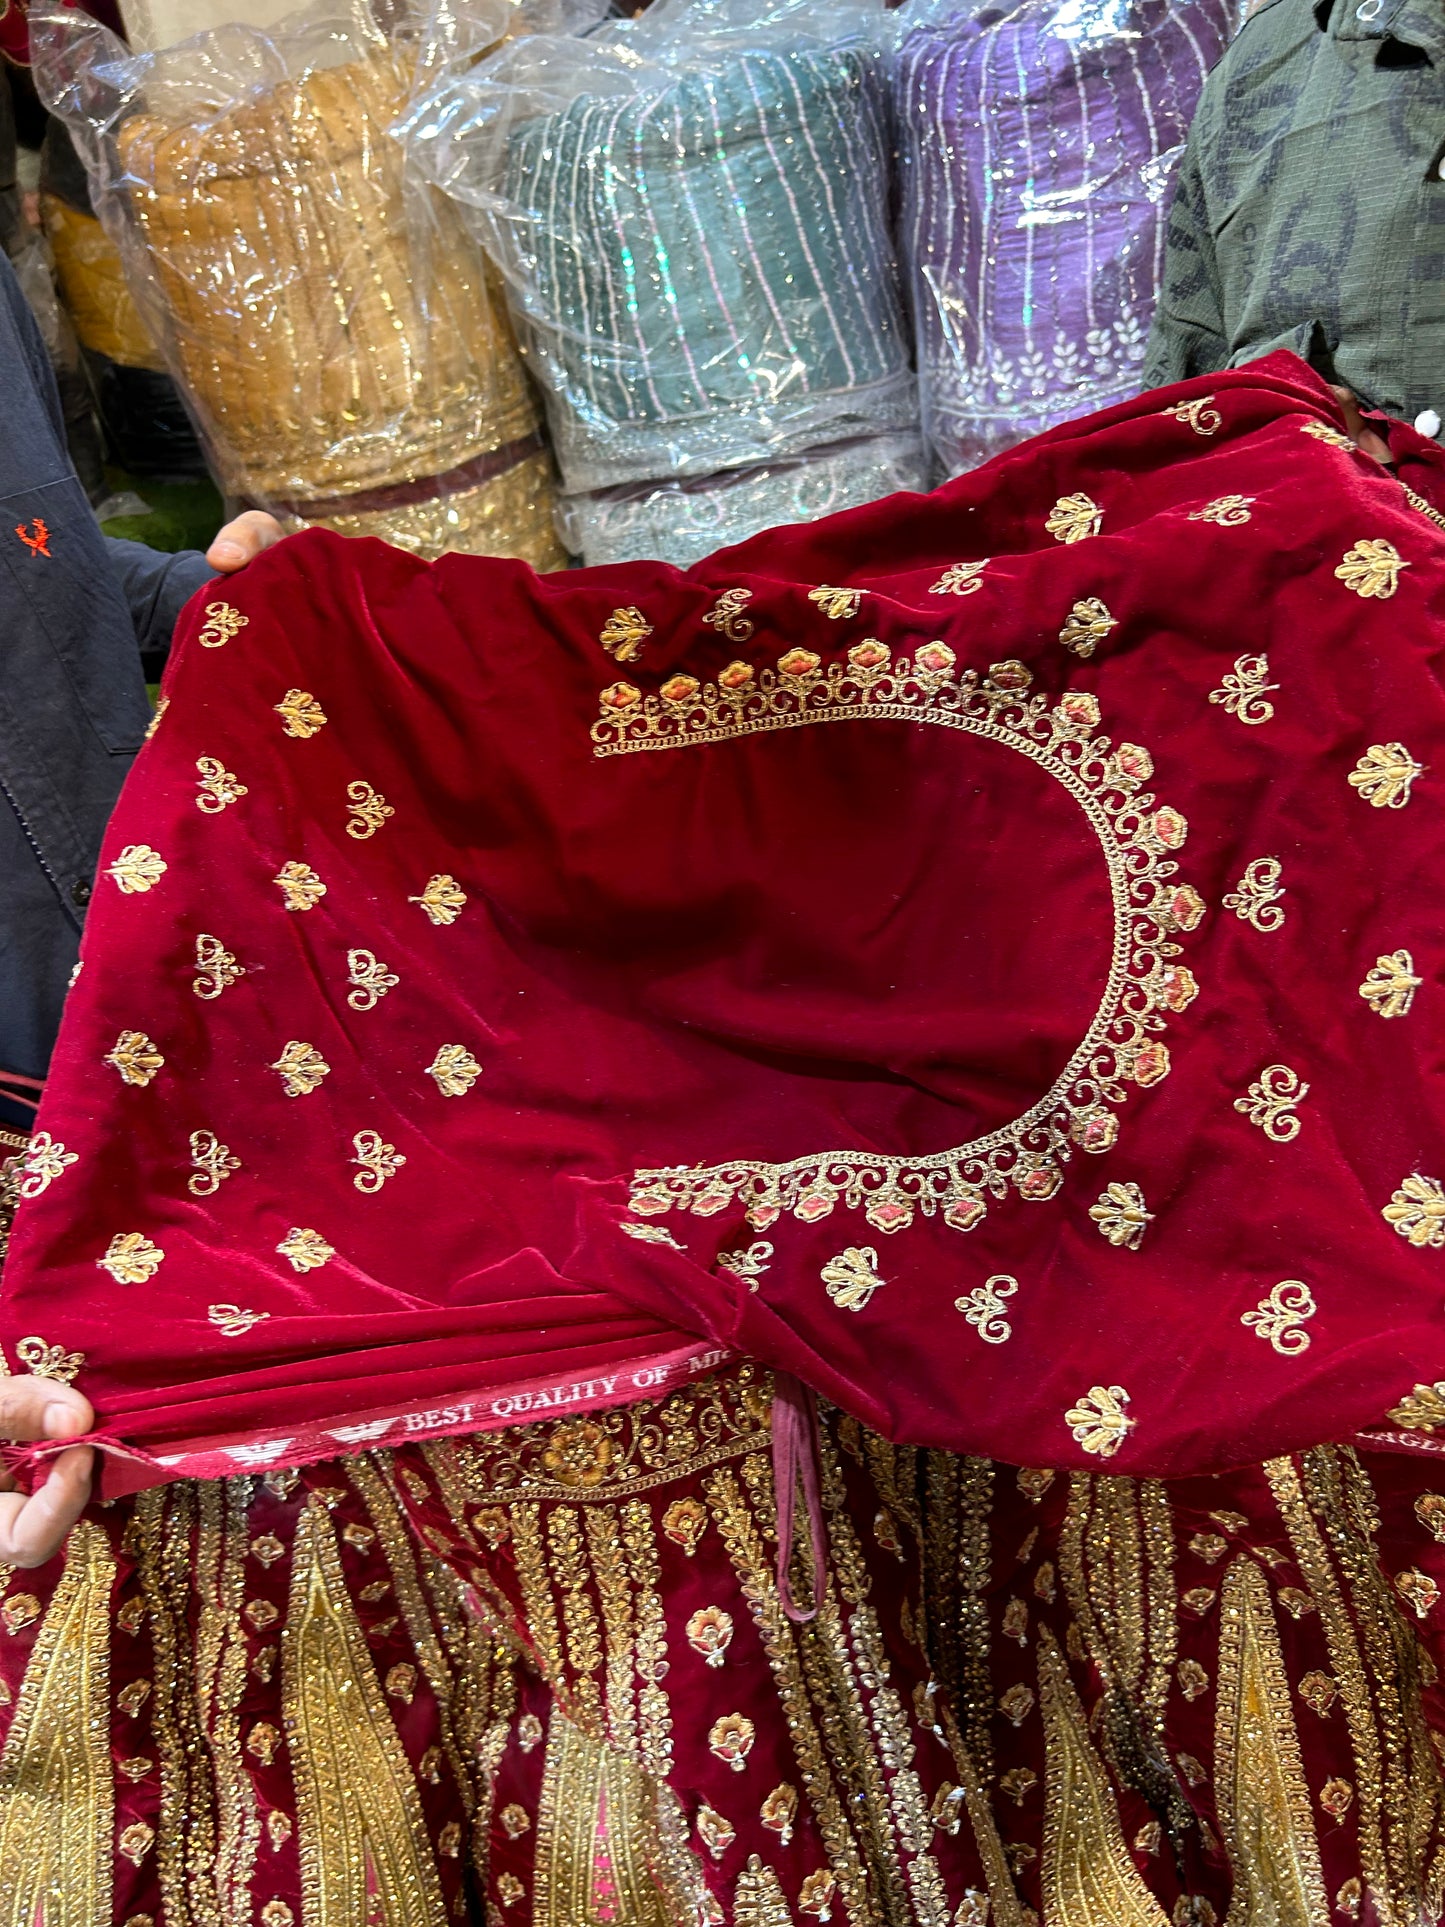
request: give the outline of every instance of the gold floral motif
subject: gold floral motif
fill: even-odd
[[[1267,692],[1277,691],[1280,686],[1268,682],[1269,667],[1266,655],[1243,655],[1235,661],[1233,671],[1223,675],[1221,687],[1210,692],[1209,702],[1219,706],[1248,726],[1258,726],[1270,720],[1275,712],[1275,706],[1264,699]]]
[[[1415,1516],[1437,1542],[1445,1544],[1445,1494],[1425,1493],[1416,1498],[1414,1508]]]
[[[511,1908],[524,1898],[526,1890],[521,1880],[512,1872],[504,1872],[498,1877],[497,1884],[498,1896],[504,1908]]]
[[[21,1339],[16,1345],[16,1354],[31,1376],[69,1384],[73,1382],[85,1363],[85,1354],[68,1351],[60,1344],[48,1344],[42,1337],[30,1336]]]
[[[1107,1241],[1117,1248],[1139,1250],[1148,1223],[1153,1222],[1153,1214],[1147,1211],[1142,1191],[1137,1184],[1126,1182],[1112,1182],[1088,1212]]]
[[[1300,423],[1301,431],[1335,448],[1348,453],[1355,453],[1356,445],[1349,436],[1334,426],[1314,418],[1309,418]]]
[[[331,1067],[312,1046],[302,1040],[290,1040],[279,1057],[270,1067],[282,1076],[286,1096],[294,1097],[314,1092],[329,1073]]]
[[[148,742],[154,737],[170,704],[170,697],[161,697],[157,702],[155,709],[146,727],[143,740]]]
[[[1405,1179],[1382,1211],[1383,1218],[1415,1248],[1438,1248],[1445,1244],[1445,1194],[1439,1180],[1415,1172]]]
[[[1006,1315],[1007,1308],[1004,1301],[1014,1296],[1018,1289],[1018,1280],[1012,1276],[999,1274],[991,1277],[973,1291],[954,1300],[955,1308],[964,1313],[967,1323],[975,1328],[985,1343],[1002,1344],[1010,1338],[1012,1330]]]
[[[21,1592],[10,1596],[0,1608],[0,1618],[9,1634],[14,1635],[27,1628],[40,1617],[41,1609],[39,1600],[33,1595]]]
[[[144,1822],[138,1822],[124,1828],[117,1841],[117,1850],[137,1868],[150,1852],[155,1840],[154,1829]]]
[[[287,861],[272,880],[282,889],[286,911],[303,912],[313,908],[326,893],[327,887],[312,867],[299,861]]]
[[[294,1912],[287,1903],[279,1899],[273,1899],[265,1904],[260,1910],[258,1917],[262,1927],[294,1927]],[[126,1927],[130,1927],[130,1923],[126,1922]]]
[[[218,758],[207,756],[197,758],[196,767],[200,778],[195,806],[204,813],[217,814],[249,793],[247,786],[241,784]]]
[[[716,1605],[695,1610],[687,1622],[685,1630],[689,1644],[705,1658],[705,1664],[710,1668],[719,1668],[724,1664],[727,1650],[733,1638],[734,1626],[731,1615]]]
[[[1098,534],[1102,526],[1102,510],[1086,493],[1075,493],[1059,498],[1045,520],[1046,531],[1062,544],[1073,544]]]
[[[205,605],[205,620],[198,633],[198,642],[202,648],[219,648],[229,642],[245,627],[249,625],[249,618],[227,602],[219,601]]]
[[[1352,1876],[1342,1883],[1335,1896],[1335,1908],[1348,1919],[1354,1921],[1359,1919],[1363,1898],[1363,1888],[1361,1880],[1356,1876]]]
[[[308,739],[316,735],[327,723],[328,719],[320,704],[310,692],[292,687],[274,707],[275,713],[281,716],[285,733],[292,738]]]
[[[666,1246],[681,1251],[686,1249],[669,1230],[659,1226],[622,1221],[618,1228],[625,1234],[640,1242]]]
[[[1014,1726],[1019,1726],[1032,1710],[1035,1702],[1035,1695],[1031,1689],[1021,1683],[1017,1683],[1005,1692],[998,1701],[999,1709]]]
[[[799,1805],[797,1790],[785,1782],[776,1787],[762,1803],[759,1816],[763,1826],[778,1835],[781,1844],[786,1845],[791,1841]]]
[[[652,627],[635,606],[615,608],[600,630],[599,641],[604,650],[620,663],[631,663],[641,658],[645,641],[652,633]]]
[[[255,1325],[269,1318],[270,1314],[246,1309],[232,1303],[221,1303],[208,1306],[208,1320],[224,1337],[237,1338],[246,1336]]]
[[[755,1741],[755,1730],[752,1720],[737,1712],[720,1717],[710,1729],[708,1737],[709,1749],[735,1772],[742,1772]]]
[[[362,948],[354,948],[347,951],[349,981],[353,988],[348,992],[347,1003],[354,1011],[365,1011],[374,1008],[378,1001],[399,983],[400,979],[370,951]]]
[[[609,685],[599,693],[599,703],[604,713],[610,711],[616,714],[625,714],[635,708],[642,700],[642,692],[635,686],[625,681],[619,681]]]
[[[1288,1066],[1276,1064],[1267,1067],[1249,1087],[1246,1096],[1235,1100],[1234,1108],[1259,1127],[1272,1142],[1279,1144],[1291,1142],[1298,1136],[1301,1126],[1294,1110],[1308,1094],[1310,1087]]]
[[[325,1265],[335,1254],[334,1250],[314,1228],[292,1227],[284,1240],[275,1247],[278,1254],[287,1258],[295,1271],[305,1273]]]
[[[457,1097],[468,1093],[482,1073],[482,1066],[466,1048],[459,1044],[448,1044],[439,1048],[427,1071],[434,1079],[442,1096]]]
[[[1296,1621],[1316,1609],[1316,1602],[1310,1594],[1299,1588],[1284,1586],[1279,1591],[1279,1601]]]
[[[1026,1646],[1029,1620],[1029,1607],[1023,1599],[1015,1597],[1008,1602],[1001,1621],[1002,1636],[1015,1640],[1020,1646]],[[903,1550],[900,1541],[898,1547],[898,1556],[903,1557]]]
[[[1088,597],[1075,602],[1059,633],[1060,644],[1086,660],[1119,624],[1099,597]]]
[[[693,1499],[680,1499],[669,1504],[662,1517],[662,1529],[665,1535],[679,1545],[688,1557],[692,1557],[700,1540],[707,1528],[708,1518],[706,1508],[700,1501]]]
[[[696,1825],[699,1836],[715,1860],[720,1860],[736,1841],[736,1832],[731,1823],[705,1802],[699,1809],[696,1818]]]
[[[1188,401],[1183,401],[1161,411],[1162,415],[1189,427],[1199,436],[1207,438],[1217,433],[1223,425],[1223,417],[1213,405],[1215,397],[1211,394]]]
[[[1315,1668],[1301,1678],[1297,1690],[1301,1699],[1320,1719],[1328,1718],[1338,1695],[1338,1686],[1333,1677]]]
[[[347,834],[357,840],[366,840],[375,835],[387,819],[395,814],[393,807],[367,782],[356,780],[347,785],[349,821],[346,826]]]
[[[866,1309],[873,1295],[885,1283],[877,1271],[878,1260],[876,1247],[849,1247],[827,1262],[820,1274],[830,1299],[840,1310],[861,1311]]]
[[[1210,1682],[1204,1667],[1192,1658],[1178,1662],[1177,1677],[1180,1689],[1185,1699],[1191,1702],[1200,1697],[1209,1690]]]
[[[1360,540],[1348,550],[1334,574],[1345,586],[1364,599],[1389,599],[1396,594],[1400,572],[1412,565],[1401,557],[1398,550],[1388,540],[1367,538]]]
[[[1129,1394],[1121,1387],[1095,1385],[1064,1415],[1075,1439],[1087,1453],[1106,1458],[1114,1456],[1138,1421],[1126,1415],[1124,1408],[1130,1401]]]
[[[21,1198],[32,1199],[39,1196],[71,1166],[78,1162],[78,1154],[69,1151],[63,1142],[53,1138],[47,1130],[31,1135],[23,1155],[22,1172],[17,1191]]]
[[[274,1725],[266,1721],[258,1721],[252,1728],[246,1740],[246,1751],[264,1766],[271,1764],[281,1743],[281,1734]]]
[[[353,1181],[355,1188],[366,1194],[374,1194],[407,1163],[406,1155],[397,1153],[394,1145],[386,1143],[375,1130],[363,1130],[354,1135],[353,1142],[356,1155],[350,1162],[362,1167]]]
[[[1419,1620],[1425,1620],[1440,1598],[1440,1589],[1435,1580],[1417,1568],[1409,1568],[1397,1574],[1394,1580],[1395,1590],[1413,1610]]]
[[[1180,1596],[1181,1604],[1190,1612],[1202,1618],[1210,1611],[1214,1604],[1217,1596],[1215,1591],[1208,1587],[1198,1587],[1185,1590]]]
[[[165,1256],[165,1252],[140,1232],[119,1233],[113,1237],[104,1256],[96,1261],[97,1267],[106,1269],[118,1284],[147,1283],[154,1276]]]
[[[388,1669],[384,1683],[387,1696],[410,1706],[414,1698],[417,1680],[417,1668],[408,1662],[399,1662]]]
[[[118,1770],[135,1783],[144,1778],[154,1770],[155,1762],[150,1758],[143,1756],[136,1756],[131,1758],[117,1761]],[[131,1927],[128,1920],[125,1927]]]
[[[808,591],[808,598],[829,618],[835,620],[847,619],[856,615],[861,605],[861,592],[821,585]]]
[[[159,853],[146,844],[126,845],[106,872],[116,883],[123,894],[144,894],[154,887],[169,867]]]
[[[165,1059],[145,1032],[126,1030],[121,1032],[115,1045],[102,1061],[118,1071],[124,1083],[137,1087],[147,1087],[165,1063]]]
[[[1297,1356],[1310,1347],[1310,1336],[1303,1328],[1304,1321],[1314,1317],[1317,1307],[1308,1286],[1299,1280],[1286,1280],[1275,1285],[1267,1298],[1261,1300],[1256,1309],[1243,1315],[1240,1322],[1270,1344],[1279,1353],[1286,1356]]]
[[[224,1180],[241,1167],[241,1160],[232,1154],[228,1146],[220,1142],[213,1131],[197,1130],[190,1135],[190,1162],[196,1168],[188,1180],[188,1189],[193,1196],[212,1196]]]
[[[1281,928],[1287,914],[1277,906],[1285,891],[1280,882],[1283,867],[1277,858],[1266,857],[1252,860],[1234,889],[1223,896],[1222,907],[1233,910],[1239,920],[1246,921],[1264,934]]]
[[[1218,1533],[1196,1533],[1189,1539],[1189,1551],[1209,1564],[1217,1563],[1228,1549],[1228,1542]]]
[[[749,1281],[750,1289],[756,1291],[758,1286],[756,1281],[769,1270],[769,1264],[774,1254],[774,1246],[766,1241],[756,1241],[746,1248],[718,1254],[717,1264],[737,1276]]]
[[[806,688],[817,681],[821,663],[820,657],[813,651],[796,645],[778,659],[777,671],[789,688]]]
[[[529,1753],[542,1741],[544,1734],[541,1720],[535,1714],[526,1714],[518,1723],[517,1732],[518,1742],[524,1753]]]
[[[407,897],[408,902],[419,904],[434,927],[453,924],[468,900],[455,878],[446,873],[437,873],[431,877],[420,895]]]
[[[531,1827],[531,1819],[525,1808],[513,1801],[503,1808],[498,1816],[501,1825],[508,1838],[514,1840],[523,1836]]]
[[[205,1000],[213,1000],[247,973],[245,969],[214,935],[202,932],[197,935],[195,949],[197,975],[192,982],[192,990],[196,996]]]
[[[1415,974],[1412,954],[1404,948],[1393,953],[1380,955],[1359,988],[1359,995],[1368,1002],[1377,1015],[1389,1020],[1409,1013],[1415,993],[1424,980]]]
[[[829,1869],[818,1869],[807,1875],[801,1884],[798,1893],[798,1912],[824,1923],[832,1919],[832,1905],[836,1892],[836,1878]]]
[[[1189,516],[1190,521],[1204,522],[1224,527],[1240,526],[1251,520],[1251,510],[1257,498],[1238,494],[1228,494],[1213,500]]]
[[[753,598],[750,590],[738,587],[725,591],[719,598],[713,609],[703,617],[703,622],[716,630],[734,645],[744,643],[752,637],[755,624],[741,613]]]
[[[1319,1803],[1322,1809],[1340,1824],[1353,1803],[1354,1791],[1351,1785],[1340,1777],[1334,1777],[1326,1782],[1319,1795]]]
[[[984,573],[988,566],[990,558],[984,558],[976,561],[958,563],[947,569],[930,590],[930,594],[964,596],[973,594],[981,588]]]
[[[1424,773],[1424,767],[1416,763],[1401,742],[1371,745],[1346,779],[1373,808],[1403,809],[1409,801],[1414,780]]]

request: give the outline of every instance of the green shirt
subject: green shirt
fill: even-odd
[[[1426,409],[1445,410],[1445,0],[1271,0],[1247,22],[1207,83],[1184,155],[1169,224],[1161,294],[1143,377],[1149,387],[1253,360],[1277,348],[1291,348],[1368,403],[1409,421]]]

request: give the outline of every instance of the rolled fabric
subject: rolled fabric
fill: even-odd
[[[96,217],[68,206],[59,196],[48,192],[40,197],[44,230],[51,246],[61,296],[83,347],[125,367],[161,371],[165,361],[147,333],[125,280],[120,254]]]
[[[894,75],[902,179],[901,254],[915,325],[924,428],[939,461],[949,473],[962,472],[1028,435],[1135,394],[1156,295],[1173,172],[1204,80],[1230,38],[1238,8],[1224,0],[1025,0],[1006,13],[917,6],[918,23],[904,40]]]

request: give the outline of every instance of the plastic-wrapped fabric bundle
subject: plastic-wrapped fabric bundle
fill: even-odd
[[[671,481],[637,485],[606,493],[562,497],[559,513],[564,542],[589,565],[655,559],[686,569],[716,550],[775,525],[815,520],[904,490],[921,491],[929,488],[931,464],[919,434],[868,438],[820,451],[805,459],[786,460],[694,481]]]
[[[477,215],[482,236],[504,272],[522,346],[548,398],[550,424],[566,488],[591,491],[769,465],[862,436],[917,430],[917,404],[888,228],[890,132],[881,45],[885,14],[869,0],[814,14],[803,0],[762,13],[731,0],[662,0],[638,20],[613,22],[589,36],[531,36],[481,63],[444,62],[408,114],[405,139],[425,172]]]
[[[147,324],[188,396],[226,494],[273,510],[292,526],[319,521],[352,534],[377,534],[427,557],[452,549],[520,556],[544,568],[564,560],[553,529],[550,471],[531,397],[482,257],[443,198],[404,179],[404,155],[386,130],[406,97],[406,75],[384,40],[348,19],[304,15],[268,37],[239,26],[208,32],[162,54],[128,58],[111,36],[70,12],[32,23],[38,77],[86,157],[98,210],[119,242]]]
[[[958,473],[1038,431],[1135,394],[1157,288],[1173,172],[1206,74],[1222,52],[1237,21],[1232,0],[1024,0],[1010,11],[960,9],[954,0],[915,0],[898,15],[904,38],[893,75],[902,171],[901,247],[915,321],[924,429],[943,468]]]

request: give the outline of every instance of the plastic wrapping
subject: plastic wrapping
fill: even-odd
[[[1038,431],[1135,394],[1157,292],[1174,169],[1204,80],[1237,25],[1235,0],[1027,0],[1007,12],[914,0],[897,16],[903,39],[894,74],[902,176],[901,247],[914,318],[925,431],[942,467],[955,474]]]
[[[588,565],[656,559],[685,569],[715,551],[769,528],[789,523],[810,521],[901,491],[928,489],[931,467],[921,437],[916,433],[843,443],[808,456],[694,481],[657,482],[601,494],[562,496],[558,517],[566,545]]]
[[[611,22],[589,35],[534,35],[474,65],[465,57],[440,61],[403,125],[409,151],[429,176],[469,209],[505,276],[522,346],[545,394],[565,486],[577,492],[775,462],[833,442],[917,426],[917,405],[888,229],[889,147],[882,6],[858,0],[825,10],[805,2],[768,8],[662,0],[637,20]]]
[[[104,29],[64,9],[31,18],[38,83],[71,130],[88,168],[96,210],[119,246],[148,331],[161,346],[201,428],[219,484],[230,497],[270,509],[291,526],[314,521],[379,534],[427,556],[458,546],[523,556],[543,568],[561,563],[534,404],[482,257],[443,196],[405,179],[403,153],[386,129],[405,101],[409,78],[399,58],[374,29],[314,9],[267,35],[238,25],[217,29],[157,55],[131,56]]]

